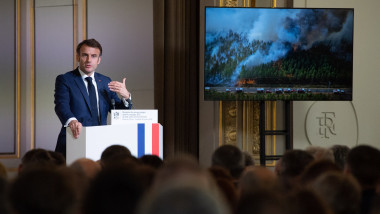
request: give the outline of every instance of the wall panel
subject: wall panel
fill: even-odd
[[[16,146],[17,142],[16,135],[17,107],[16,103],[17,99],[17,92],[19,85],[16,84],[16,18],[16,5],[14,0],[0,0],[0,45],[1,49],[0,58],[0,70],[1,74],[0,83],[0,123],[1,121],[0,130],[1,139],[0,144],[0,155],[16,154]]]
[[[35,3],[35,147],[54,150],[56,145],[57,137],[61,127],[59,120],[54,111],[54,89],[55,79],[57,75],[64,73],[73,69],[73,8],[72,1],[52,1],[36,0]]]

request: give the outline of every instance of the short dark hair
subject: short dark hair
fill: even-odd
[[[314,159],[312,155],[307,152],[303,150],[299,150],[295,149],[296,150],[287,150],[284,154],[281,159],[281,168],[279,172],[281,176],[286,176],[295,177],[299,175],[303,172],[307,165],[311,163]]]
[[[23,173],[18,176],[11,185],[9,195],[9,199],[14,210],[21,214],[38,213],[51,213],[60,214],[73,213],[76,209],[76,201],[79,200],[75,190],[75,184],[72,179],[71,175],[69,171],[49,168],[40,168],[38,169],[30,170]]]
[[[233,145],[226,144],[219,147],[213,152],[212,157],[212,166],[219,166],[229,170],[230,174],[235,178],[239,178],[245,166],[245,161],[243,152],[237,147]]]
[[[330,148],[332,149],[334,156],[335,162],[341,169],[342,171],[344,168],[344,164],[345,166],[346,159],[350,150],[350,148],[348,146],[344,145],[335,145]]]
[[[109,146],[102,152],[100,160],[103,167],[104,167],[107,165],[111,165],[114,163],[120,162],[121,160],[125,160],[130,158],[132,159],[134,158],[128,148],[122,145],[115,145],[117,144]]]
[[[88,39],[84,40],[80,43],[77,46],[76,51],[79,56],[80,54],[80,50],[83,45],[90,46],[88,47],[98,48],[100,52],[100,55],[98,56],[102,56],[102,47],[100,43],[96,40],[92,38],[93,39]]]
[[[363,187],[374,187],[378,181],[380,174],[380,150],[372,146],[366,145],[360,145],[351,149],[348,154],[347,158],[346,163],[351,171],[352,175],[356,178]]]

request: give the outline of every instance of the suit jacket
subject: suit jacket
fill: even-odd
[[[55,84],[55,92],[54,96],[55,100],[55,111],[62,124],[62,128],[58,137],[57,144],[55,151],[59,152],[65,155],[66,153],[66,129],[64,126],[68,119],[74,117],[85,126],[93,126],[98,125],[98,121],[93,121],[91,116],[90,101],[86,87],[78,69],[57,76]],[[111,80],[110,78],[99,73],[95,73],[94,78],[97,84],[99,109],[100,121],[100,125],[106,125],[108,112],[113,108],[110,100],[115,99],[115,108],[120,109],[130,109],[132,106],[131,100],[127,100],[130,106],[126,107],[123,102],[115,92],[110,91],[108,84]]]

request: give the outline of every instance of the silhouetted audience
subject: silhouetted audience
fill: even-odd
[[[246,151],[243,152],[243,153],[245,161],[244,165],[246,166],[244,167],[255,166],[255,162],[254,159],[251,154]]]
[[[183,155],[184,156],[175,157],[167,161],[164,167],[160,169],[156,177],[155,183],[151,191],[141,203],[140,206],[139,214],[159,214],[163,213],[170,214],[176,214],[180,213],[187,214],[199,213],[220,214],[226,214],[230,213],[230,208],[226,206],[226,202],[210,174],[205,169],[201,168],[194,157]]]
[[[229,204],[231,210],[235,210],[237,205],[238,199],[238,193],[234,183],[234,179],[226,169],[221,167],[215,166],[209,168],[209,172],[210,172],[212,177],[214,178],[217,185],[221,191],[225,198]]]
[[[76,177],[77,187],[78,185],[77,191],[79,196],[79,200],[83,201],[84,196],[90,184],[95,177],[100,171],[101,167],[99,163],[87,158],[82,158],[75,160],[69,167],[69,169],[73,172]]]
[[[137,170],[133,167],[122,164],[117,164],[112,166],[108,166],[101,171],[94,179],[90,186],[84,201],[83,212],[85,214],[112,214],[135,213],[137,204],[145,191],[143,184],[138,177]]]
[[[284,203],[284,198],[277,192],[273,190],[265,189],[258,189],[258,190],[242,195],[237,206],[236,214],[253,214],[251,213],[260,214],[286,214],[286,207]]]
[[[347,156],[350,150],[350,148],[348,146],[344,145],[335,145],[330,148],[333,151],[335,163],[339,166],[342,171],[343,171],[345,164]]]
[[[145,155],[144,155],[137,159],[141,160],[140,161],[140,162],[153,167],[153,168],[157,169],[161,168],[164,163],[162,159],[159,157],[155,155],[147,154]]]
[[[314,181],[319,176],[326,173],[326,172],[333,171],[341,171],[339,167],[333,162],[330,160],[326,159],[322,159],[320,160],[316,160],[310,163],[305,169],[300,176],[300,184],[304,185],[308,185]]]
[[[351,149],[348,154],[345,167],[345,172],[354,176],[360,184],[362,192],[362,196],[360,214],[368,214],[370,211],[372,205],[372,201],[378,196],[376,192],[376,188],[379,182],[380,176],[380,151],[372,146],[364,145],[360,145]]]
[[[9,183],[6,177],[2,176],[0,176],[0,213],[3,214],[10,214],[10,208],[9,199],[7,196],[7,192],[9,184]]]
[[[289,189],[292,189],[297,183],[298,185],[298,180],[300,176],[304,170],[314,159],[312,155],[307,152],[303,150],[289,150],[284,153],[284,154],[278,162],[277,161],[276,171],[278,175],[280,183],[285,192]]]
[[[208,168],[201,167],[194,156],[182,154],[164,160],[154,155],[145,155],[139,158],[132,155],[129,149],[121,145],[112,145],[104,150],[99,161],[94,161],[83,157],[66,166],[64,157],[43,149],[34,149],[27,152],[22,158],[18,175],[10,181],[0,168],[0,213],[8,214],[12,213],[23,214],[33,213],[44,214],[116,214],[120,213],[143,214],[199,213],[242,214],[248,213],[265,214],[380,214],[380,200],[376,190],[380,187],[380,151],[370,146],[362,145],[347,150],[348,147],[336,145],[328,149],[314,146],[304,150],[296,149],[286,151],[277,162],[274,170],[261,166],[254,166],[254,161],[251,155],[232,145],[222,145],[214,151],[211,158],[212,165]]]
[[[277,190],[278,188],[278,179],[274,172],[271,170],[265,167],[260,166],[256,166],[254,167],[250,167],[246,168],[242,175],[241,175],[238,186],[239,194],[242,195],[257,191],[262,189],[271,190]]]
[[[329,160],[333,162],[335,161],[334,155],[332,150],[330,148],[326,148],[317,146],[308,146],[305,151],[312,155],[314,158],[314,160]]]
[[[107,165],[111,165],[118,162],[123,161],[130,159],[136,159],[131,153],[129,149],[126,147],[122,145],[112,145],[108,147],[102,152],[100,160],[100,163],[102,167],[106,167]]]
[[[64,157],[60,154],[56,152],[46,150],[44,149],[39,148],[35,149],[32,149],[25,153],[21,160],[21,163],[18,168],[18,172],[20,173],[24,171],[31,170],[32,170],[36,167],[40,168],[41,167],[48,167],[52,168],[60,166],[64,166],[66,165]]]
[[[334,212],[334,214],[358,214],[359,212],[361,196],[361,192],[359,183],[353,177],[349,175],[345,175],[339,171],[330,171],[325,173],[320,176],[313,182],[312,187],[317,194],[327,203]]]
[[[76,193],[76,187],[71,176],[67,172],[66,170],[60,170],[57,168],[46,167],[48,168],[37,167],[32,170],[25,171],[18,176],[11,185],[10,194],[10,200],[12,207],[14,213],[23,214],[60,214],[77,213],[79,205],[78,203],[78,197]]]
[[[212,166],[219,166],[224,168],[228,170],[233,178],[237,181],[239,178],[245,167],[245,160],[243,152],[237,147],[232,145],[222,145],[215,150],[212,155]]]
[[[52,160],[55,164],[55,165],[59,166],[63,166],[66,165],[66,160],[62,153],[57,152],[53,151],[48,151],[52,158]]]
[[[286,198],[286,205],[288,210],[286,211],[290,214],[333,214],[332,210],[324,200],[311,189],[307,188],[302,188],[297,187],[297,188],[292,189]]]
[[[74,171],[80,175],[80,176],[85,178],[89,180],[90,181],[100,172],[101,168],[100,164],[99,163],[87,158],[80,158],[71,163],[69,167]]]
[[[226,207],[225,203],[218,195],[218,194],[199,184],[203,182],[201,178],[195,177],[191,180],[172,180],[172,183],[166,185],[159,189],[156,189],[142,201],[138,214],[199,214],[203,213],[212,214],[229,214],[231,213],[228,207]]]

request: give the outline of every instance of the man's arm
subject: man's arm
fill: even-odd
[[[70,90],[66,80],[63,75],[60,75],[56,78],[54,99],[55,107],[55,111],[63,126],[71,127],[70,128],[73,133],[73,135],[76,139],[79,135],[82,127],[82,124],[77,120],[72,112],[71,113],[70,106]]]
[[[73,113],[71,112],[70,107],[70,96],[69,87],[63,75],[59,75],[56,79],[55,86],[55,92],[54,96],[55,100],[54,99],[55,107],[55,111],[57,115],[60,120],[62,125],[66,124],[66,123],[70,117],[71,118],[75,117]]]

